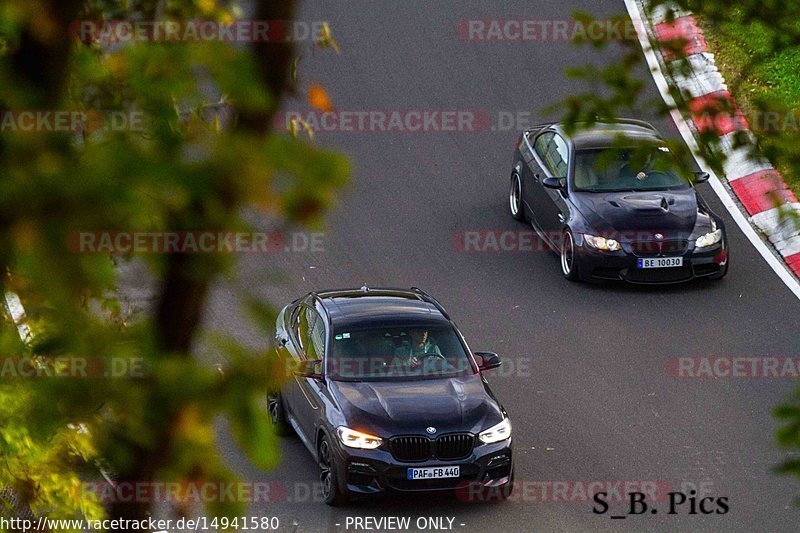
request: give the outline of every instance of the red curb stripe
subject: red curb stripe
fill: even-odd
[[[800,253],[799,253],[783,258],[789,267],[795,274],[800,275]]]
[[[662,44],[670,44],[669,48],[674,48],[678,45],[685,42],[684,53],[688,56],[705,52],[709,49],[703,33],[697,24],[696,19],[692,16],[685,16],[675,19],[674,23],[663,23],[655,26],[654,30],[658,41]],[[664,59],[667,61],[674,59],[674,53],[670,50],[663,50]]]
[[[741,130],[750,128],[743,113],[736,104],[731,94],[725,90],[721,90],[699,97],[689,102],[688,106],[692,115],[692,119],[699,133],[704,133],[712,131],[719,137]]]
[[[792,191],[788,189],[785,183],[778,172],[774,170],[764,170],[730,182],[733,190],[751,216],[776,207],[779,204],[797,201]]]

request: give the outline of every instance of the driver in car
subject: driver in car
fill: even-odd
[[[436,357],[443,358],[442,354],[438,346],[429,340],[429,335],[427,330],[423,329],[411,330],[409,334],[411,342],[409,346],[405,345],[397,349],[395,356],[403,358],[406,363],[413,367],[419,366],[426,357]]]
[[[637,166],[642,169],[635,172],[633,166],[635,158],[641,159],[641,154],[628,154],[628,161],[621,167],[620,176],[629,179],[634,178],[640,182],[644,181],[649,177],[649,173],[653,170],[654,157],[652,152],[649,152],[644,155],[644,161],[636,161]]]

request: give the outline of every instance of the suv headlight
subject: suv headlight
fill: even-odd
[[[344,426],[337,427],[337,434],[343,445],[354,448],[367,449],[374,449],[379,447],[382,443],[382,438],[354,430]]]
[[[510,421],[508,418],[504,418],[500,423],[488,429],[481,432],[478,436],[483,443],[488,444],[499,442],[510,438],[512,429]]]
[[[706,234],[700,237],[696,240],[696,248],[702,248],[711,246],[721,241],[722,235],[722,229],[716,229],[716,230]]]
[[[603,237],[597,237],[589,234],[585,234],[584,237],[588,245],[592,248],[600,250],[617,251],[621,249],[619,242],[613,239],[607,239]]]

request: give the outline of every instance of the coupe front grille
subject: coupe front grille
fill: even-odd
[[[390,439],[390,450],[395,459],[406,462],[424,461],[433,458],[444,460],[456,460],[468,457],[471,453],[475,443],[473,435],[468,433],[459,433],[443,435],[434,440],[421,436],[401,436]]]
[[[692,278],[693,272],[691,267],[684,266],[679,268],[633,269],[628,271],[627,280],[632,283],[669,283],[686,281]]]
[[[634,254],[638,256],[655,256],[673,254],[682,254],[686,249],[688,245],[688,241],[684,239],[677,240],[655,241],[636,241],[631,243],[631,249]]]

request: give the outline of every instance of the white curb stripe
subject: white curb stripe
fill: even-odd
[[[796,235],[796,236],[776,244],[776,245],[780,250],[783,256],[787,258],[800,253],[800,235]]]
[[[751,220],[755,225],[769,236],[771,242],[776,243],[790,239],[800,234],[800,229],[790,218],[786,216],[788,210],[794,210],[800,213],[800,203],[794,203],[772,208],[752,216]]]
[[[689,99],[694,99],[723,90],[727,91],[728,87],[723,77],[715,65],[713,54],[701,53],[691,55],[687,59],[693,71],[692,75],[688,76],[681,72],[679,67],[682,61],[676,61],[669,67],[671,76],[684,95],[687,94]]]
[[[753,145],[733,148],[736,136],[741,134],[741,132],[732,132],[720,138],[721,147],[726,153],[728,157],[723,166],[727,178],[729,182],[764,171],[775,170],[767,159],[760,159],[756,160],[751,158],[750,154],[754,147]],[[752,139],[752,132],[747,131],[748,137]]]
[[[671,109],[670,114],[684,141],[693,153],[696,161],[702,170],[709,173],[711,177],[709,183],[740,229],[773,270],[791,291],[800,299],[800,284],[783,262],[776,257],[758,235],[740,210],[718,177],[700,155],[699,147],[690,127],[676,108],[676,103],[670,93],[668,84],[659,62],[651,45],[648,34],[644,31],[645,23],[637,5],[637,0],[624,0],[627,9],[637,33],[645,58],[657,87],[664,101]]]

